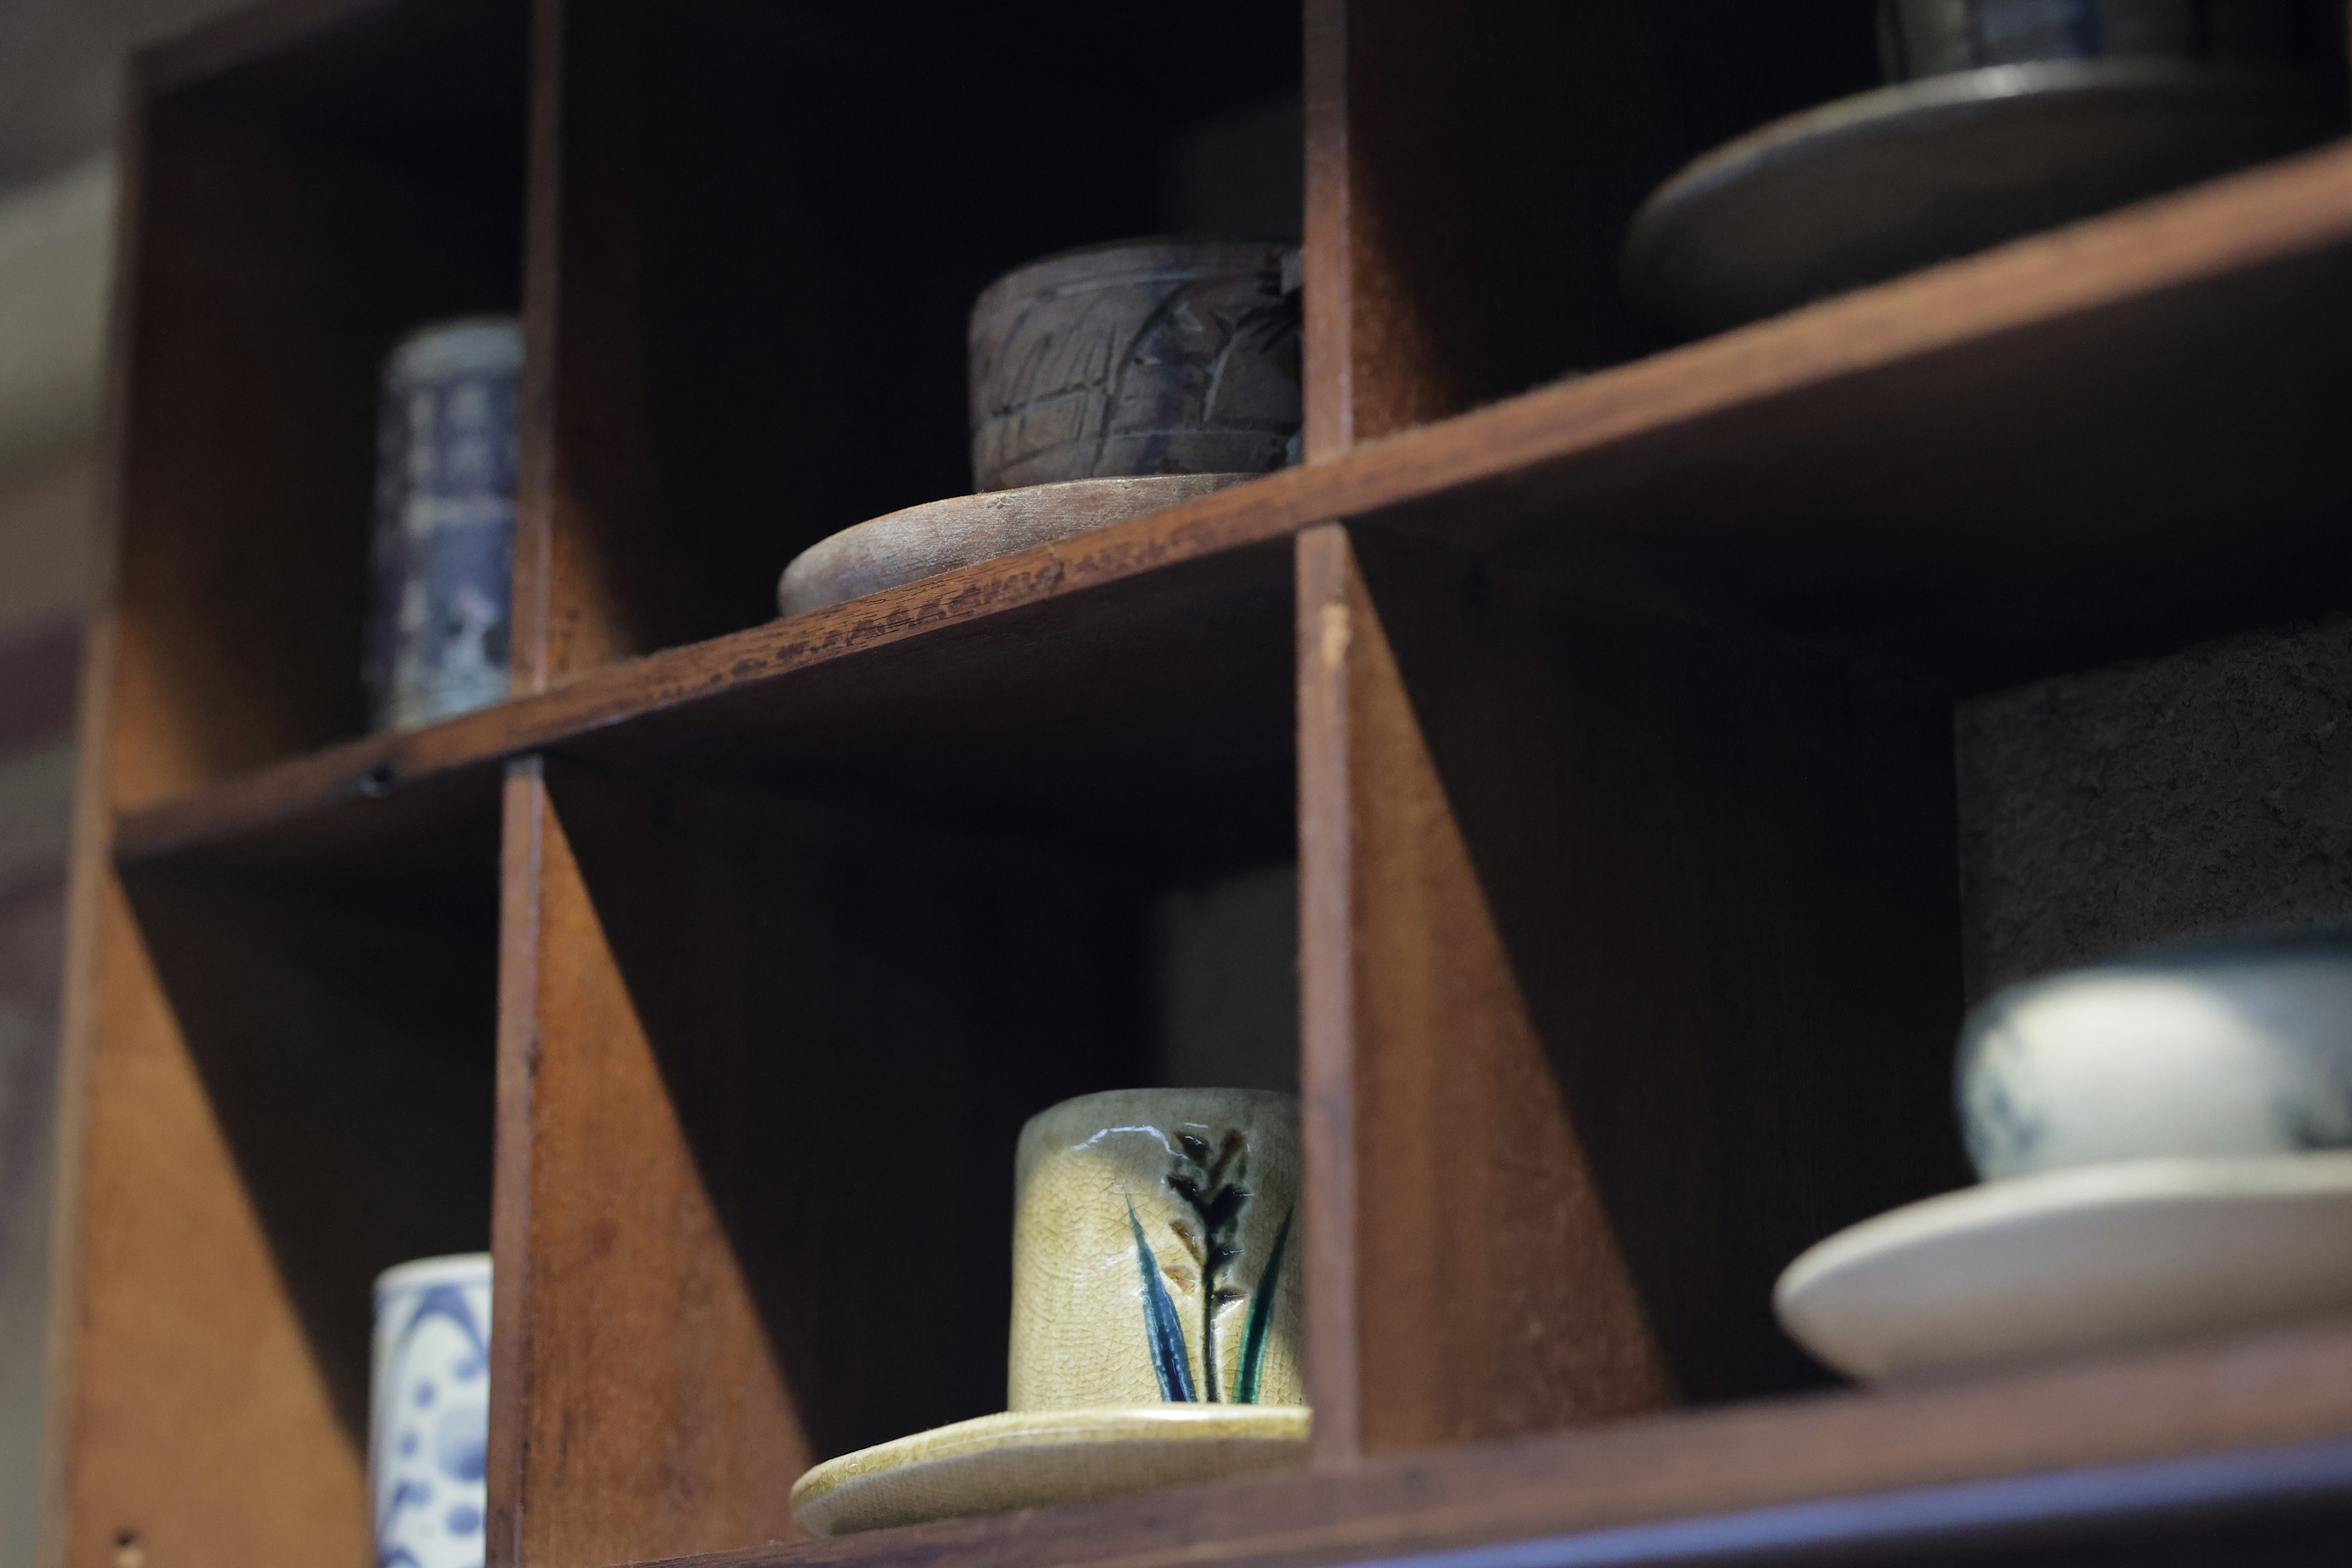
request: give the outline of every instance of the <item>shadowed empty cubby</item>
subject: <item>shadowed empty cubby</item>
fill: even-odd
[[[1959,1010],[1949,698],[1893,672],[1586,601],[1533,577],[1423,543],[1320,529],[1301,538],[1302,754],[1306,879],[1349,889],[1346,905],[1309,905],[1307,1076],[1310,1102],[1349,1107],[1321,1145],[1341,1268],[1309,1277],[1353,1356],[1314,1351],[1319,1444],[1333,1454],[1403,1450],[1800,1387],[1822,1379],[1769,1317],[1771,1280],[1794,1253],[1843,1225],[1966,1181],[1948,1105],[1947,1051]]]

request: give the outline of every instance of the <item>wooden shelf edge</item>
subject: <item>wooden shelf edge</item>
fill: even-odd
[[[1687,1561],[1701,1547],[1727,1559],[1741,1552],[1986,1536],[2263,1505],[2352,1500],[2352,1323],[2336,1324],[1906,1392],[1835,1394],[1652,1418],[1585,1432],[1366,1461],[1342,1470],[680,1559],[665,1568],[790,1568],[926,1563],[964,1568],[1297,1568],[1403,1558],[1459,1563]]]
[[[1673,426],[1964,343],[2352,241],[2352,142],[2318,151],[1612,369],[1576,378],[1062,543],[967,567],[821,611],[603,668],[552,689],[404,735],[357,739],[173,800],[121,812],[114,838],[118,858],[134,864],[422,780],[488,768],[508,758],[723,693],[738,693],[876,648],[956,632],[1055,599],[1185,566],[1334,521],[1371,521],[1588,456]]]
[[[540,694],[520,698],[405,733],[366,736],[268,766],[185,796],[118,813],[113,847],[118,862],[132,866],[255,831],[308,813],[495,767],[509,759],[682,707],[712,695],[739,693],[854,656],[979,624],[1055,600],[1287,537],[1302,525],[1297,500],[1303,470],[1292,470],[1074,540],[967,567],[812,613],[600,669]]]
[[[2352,140],[2037,236],[1592,374],[1556,383],[1473,412],[1358,447],[1326,468],[1329,489],[1315,507],[1329,518],[1371,519],[1385,510],[1415,507],[1816,384],[1863,375],[1906,361],[2352,242]]]

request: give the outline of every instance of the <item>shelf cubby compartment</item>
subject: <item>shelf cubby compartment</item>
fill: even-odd
[[[58,1321],[73,1373],[56,1387],[49,1528],[71,1562],[362,1560],[370,1544],[364,1473],[373,1275],[408,1258],[488,1247],[494,1098],[497,805],[488,796],[427,802],[425,848],[352,837],[341,857],[292,849],[271,861],[210,853],[118,862],[109,817],[213,789],[364,730],[360,669],[379,363],[403,331],[439,316],[517,306],[520,276],[525,16],[520,5],[280,5],[142,57],[131,79],[116,333],[114,581],[90,645],[81,848],[75,866],[76,972],[90,987],[71,1007],[63,1186],[74,1220],[59,1251]]]
[[[518,308],[521,281],[524,16],[521,5],[416,0],[400,5],[278,7],[142,58],[134,80],[117,351],[124,373],[111,799],[142,805],[365,731],[368,724],[361,677],[380,365],[398,339],[420,324],[456,315]]]
[[[1062,248],[1157,232],[1275,228],[1297,237],[1299,35],[1282,16],[1232,0],[1187,9],[1182,32],[1222,40],[1213,71],[1168,37],[1171,18],[1144,9],[1051,0],[990,16],[934,3],[882,8],[830,3],[783,13],[732,0],[571,0],[543,8],[546,52],[531,345],[546,374],[545,507],[526,509],[518,642],[543,649],[545,681],[767,622],[782,566],[806,545],[873,516],[971,490],[965,374],[966,319],[978,293],[1003,271]]]
[[[1071,664],[1059,639],[1009,637],[971,686],[927,663],[921,682],[870,668],[853,682],[810,680],[797,703],[742,702],[724,728],[688,712],[513,763],[507,781],[507,951],[495,1387],[539,1390],[527,1405],[501,1399],[492,1445],[521,1560],[605,1562],[790,1536],[789,1479],[818,1458],[1003,1406],[1013,1139],[1026,1116],[1074,1093],[1170,1081],[1239,1032],[1264,1078],[1292,1074],[1290,738],[1286,581],[1280,576],[1226,613]],[[1166,927],[1237,875],[1254,920],[1241,946],[1212,929],[1181,952]],[[1223,994],[1236,965],[1268,1017],[1172,1028],[1181,986]],[[1275,953],[1249,944],[1271,915]]]

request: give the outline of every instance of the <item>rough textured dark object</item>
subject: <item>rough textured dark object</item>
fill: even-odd
[[[2314,65],[2334,58],[2344,9],[2330,0],[1879,0],[1879,37],[1882,66],[1887,81],[1898,82],[1984,67],[2044,60],[2134,57],[2216,60],[2261,65]]]
[[[1776,120],[1691,162],[1644,201],[1629,231],[1622,260],[1625,290],[1637,306],[1695,335],[1727,329],[2283,155],[2341,132],[2343,7],[2332,0],[1879,0],[1877,25],[1882,69],[1890,85]]]
[[[1297,251],[1272,242],[1165,238],[1123,242],[1068,252],[1031,264],[1002,278],[981,295],[971,316],[969,361],[974,479],[980,491],[1091,478],[1274,470],[1290,461],[1303,420]]]
[[[2352,620],[2210,642],[2175,655],[2038,682],[1962,703],[1957,722],[1967,984],[1973,997],[2042,971],[2162,940],[2224,930],[2336,923],[2352,920]]]

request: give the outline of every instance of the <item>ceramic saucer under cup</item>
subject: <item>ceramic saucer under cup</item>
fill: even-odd
[[[2352,1152],[2234,1157],[2150,1159],[2057,1170],[1995,1182],[1909,1205],[1852,1227],[1808,1250],[1781,1276],[1774,1304],[1788,1332],[1824,1363],[1859,1380],[1880,1381],[2241,1330],[2352,1310]]]
[[[983,561],[994,560],[1158,511],[1255,478],[1255,473],[1213,473],[1090,479],[1055,482],[940,500],[887,514],[835,533],[804,551],[789,564],[778,584],[779,612],[787,618]]]
[[[990,1415],[911,1436],[838,1458],[807,1471],[792,1489],[794,1521],[814,1535],[835,1535],[950,1518],[1106,1499],[1148,1489],[1278,1473],[1304,1464],[1311,1415],[1303,1407],[1194,1404],[1114,1409],[1014,1412]]]
[[[1776,121],[1700,158],[1656,190],[1634,218],[1622,257],[1624,284],[1636,303],[1695,334],[1727,329],[2309,146],[2339,130],[2342,112],[2317,78],[2289,69],[2151,58],[2101,58],[1988,66],[1881,88]]]

